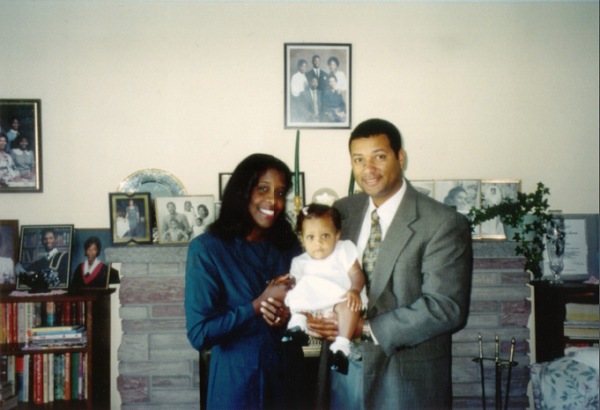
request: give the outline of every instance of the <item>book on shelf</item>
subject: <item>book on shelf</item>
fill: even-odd
[[[574,321],[587,321],[599,323],[598,322],[600,318],[599,305],[597,304],[588,304],[570,303],[565,304],[566,314],[565,322]]]

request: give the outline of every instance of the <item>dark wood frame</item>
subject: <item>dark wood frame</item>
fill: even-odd
[[[30,146],[33,150],[35,159],[35,181],[33,186],[13,186],[0,184],[0,193],[43,193],[42,150],[41,121],[41,99],[0,99],[0,123],[3,127],[10,117],[24,118],[24,121],[20,121],[21,129],[27,129],[23,135],[28,138]],[[8,131],[2,128],[3,132]],[[28,135],[30,131],[32,135]]]
[[[137,193],[109,193],[110,220],[112,243],[114,245],[124,245],[147,244],[152,243],[152,237],[151,220],[153,214],[151,210],[151,193],[147,192],[141,192]],[[116,201],[124,200],[128,201],[131,199],[139,201],[141,200],[143,205],[140,210],[143,208],[144,220],[141,224],[143,224],[145,230],[143,236],[127,237],[119,237],[118,232],[118,218],[119,206]]]
[[[67,278],[65,283],[61,283],[57,286],[50,286],[49,289],[68,289],[71,270],[72,246],[72,242],[74,234],[74,225],[70,224],[64,224],[62,225],[25,225],[21,226],[19,254],[19,264],[26,270],[25,266],[30,264],[40,259],[36,252],[32,259],[25,261],[25,253],[28,248],[37,248],[40,246],[37,241],[43,231],[47,229],[51,229],[55,232],[55,237],[59,235],[65,235],[62,239],[67,243],[60,243],[54,247],[58,248],[67,253],[68,258],[67,265]],[[30,290],[31,288],[21,282],[20,278],[17,274],[16,279],[16,288],[22,290]],[[15,274],[19,270],[15,268]],[[35,235],[34,239],[31,238]],[[33,240],[33,243],[29,242]],[[57,231],[62,231],[57,233]]]
[[[10,229],[10,245],[7,245],[2,242],[4,247],[10,246],[13,249],[9,249],[10,253],[10,257],[13,261],[13,265],[12,280],[8,283],[0,284],[0,290],[7,290],[14,289],[16,285],[16,279],[14,270],[14,266],[17,264],[19,255],[19,225],[18,220],[0,220],[0,229],[5,232]],[[2,239],[5,239],[4,235]],[[1,253],[0,256],[3,256]],[[6,257],[8,255],[4,255]]]
[[[284,43],[284,128],[289,129],[351,129],[352,120],[352,55],[352,45],[348,43]],[[292,120],[292,104],[291,79],[293,74],[297,72],[298,61],[302,59],[306,60],[310,71],[312,64],[312,57],[319,54],[321,61],[320,67],[329,77],[330,71],[327,65],[327,61],[331,56],[340,59],[340,72],[345,72],[347,83],[347,90],[342,92],[346,106],[346,120],[343,122],[329,122],[325,121],[311,122],[302,122]]]

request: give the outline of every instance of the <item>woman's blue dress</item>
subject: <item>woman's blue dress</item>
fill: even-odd
[[[288,251],[280,251],[270,242],[249,242],[240,238],[225,242],[209,233],[205,233],[192,240],[189,246],[186,273],[185,305],[188,337],[193,347],[199,350],[211,348],[207,400],[207,409],[291,409],[297,407],[301,390],[302,351],[299,345],[281,342],[284,329],[268,326],[262,317],[254,313],[252,301],[262,294],[270,280],[289,271],[292,258],[301,252],[298,244]]]

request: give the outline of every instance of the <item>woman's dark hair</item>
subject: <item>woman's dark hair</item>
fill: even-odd
[[[88,251],[87,250],[92,244],[96,245],[98,252],[99,255],[102,248],[101,242],[99,238],[95,236],[91,236],[85,241],[84,246],[84,250]]]
[[[341,216],[338,210],[335,208],[327,205],[315,203],[311,203],[311,204],[301,210],[298,216],[297,220],[296,229],[295,227],[297,233],[301,233],[304,220],[314,219],[318,219],[324,217],[328,217],[332,220],[337,231],[341,231]]]
[[[444,204],[449,205],[455,205],[455,198],[459,193],[463,193],[468,195],[467,191],[462,187],[461,186],[457,186],[457,187],[452,188],[448,193],[444,200]]]
[[[223,195],[220,213],[216,221],[207,227],[210,233],[224,240],[231,240],[239,236],[244,237],[251,232],[254,222],[248,208],[253,190],[257,185],[260,177],[269,169],[274,169],[282,174],[286,188],[286,195],[292,185],[292,173],[286,164],[272,155],[264,154],[252,154],[246,158],[237,166],[228,182]],[[267,232],[267,239],[273,242],[278,249],[288,249],[295,243],[296,239],[291,226],[287,220],[284,208],[275,221],[273,225]]]
[[[200,204],[199,206],[198,204],[197,210],[199,210],[201,208],[206,211],[206,214],[209,215],[210,213],[206,205],[202,204]]]
[[[333,56],[329,58],[327,63],[329,66],[332,61],[335,62],[336,66],[339,67],[339,61],[337,57]]]

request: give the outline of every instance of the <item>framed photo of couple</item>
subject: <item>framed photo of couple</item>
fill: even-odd
[[[285,92],[284,113],[284,122],[285,128],[314,128],[349,129],[351,125],[351,116],[352,112],[351,99],[352,89],[351,44],[301,43],[285,43],[284,48],[284,88]]]
[[[111,227],[112,245],[120,245],[147,244],[152,243],[151,220],[151,193],[144,192],[138,193],[110,193],[109,198]]]

